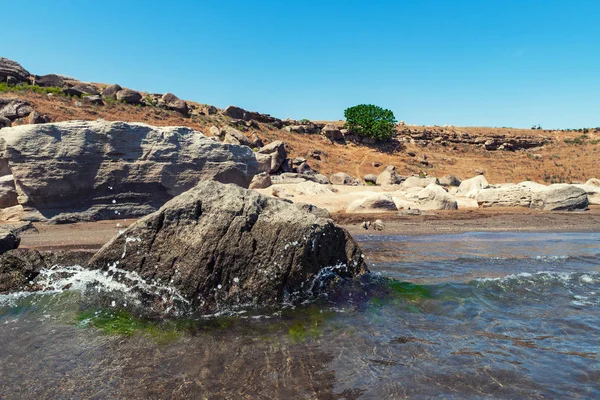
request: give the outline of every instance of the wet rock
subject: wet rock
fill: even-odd
[[[359,180],[348,174],[343,172],[338,172],[340,173],[333,174],[329,179],[332,184],[337,185],[341,185],[358,186],[361,184]]]
[[[136,272],[145,279],[169,282],[189,304],[189,308],[201,313],[209,313],[249,306],[279,306],[285,301],[301,300],[320,292],[341,279],[355,277],[367,272],[361,251],[347,232],[330,221],[300,210],[292,204],[231,185],[224,185],[213,182],[202,182],[196,187],[166,203],[160,210],[137,222],[102,248],[89,263],[96,268],[104,268],[118,260],[120,268]],[[128,243],[127,238],[137,238]]]
[[[185,127],[154,127],[144,124],[100,121],[75,121],[35,125],[26,125],[2,129],[0,133],[0,158],[8,161],[20,193],[19,202],[23,206],[36,209],[54,222],[71,222],[79,220],[112,219],[146,215],[154,211],[172,197],[180,194],[203,180],[215,180],[247,187],[257,171],[257,164],[252,150],[244,146],[224,145],[209,139],[200,133]]]

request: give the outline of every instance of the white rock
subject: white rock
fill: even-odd
[[[395,204],[391,195],[388,194],[378,193],[376,194],[372,194],[364,198],[356,200],[349,204],[346,211],[350,213],[363,213],[374,212],[393,211],[397,211],[397,208]]]
[[[479,175],[472,178],[462,181],[459,187],[457,194],[459,196],[475,199],[478,191],[490,187],[486,179],[483,175]]]

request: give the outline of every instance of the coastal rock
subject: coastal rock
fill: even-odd
[[[333,174],[329,179],[332,184],[337,185],[343,185],[356,186],[360,185],[360,181],[350,175],[343,172],[338,172],[340,173]]]
[[[586,191],[573,185],[565,184],[553,184],[542,190],[532,192],[532,197],[531,208],[545,210],[556,211],[560,210],[564,211],[585,210],[588,208],[588,199]]]
[[[209,139],[198,132],[186,127],[153,127],[147,124],[101,121],[75,121],[36,125],[26,125],[2,129],[0,133],[0,157],[7,160],[16,181],[20,205],[36,209],[53,222],[122,218],[146,215],[154,211],[172,197],[180,194],[203,180],[215,180],[247,187],[257,171],[257,164],[253,152],[247,147],[222,144]]]
[[[0,178],[0,208],[12,207],[18,205],[18,201],[16,188],[14,180],[13,175],[6,175],[1,177]]]
[[[0,254],[3,254],[10,250],[18,248],[20,241],[20,237],[16,233],[11,230],[4,228],[0,228]]]
[[[472,178],[462,181],[459,187],[457,194],[459,196],[475,199],[477,194],[480,190],[488,188],[489,184],[483,175],[479,175]]]
[[[587,184],[581,185],[573,185],[575,186],[582,189],[586,192],[588,199],[589,204],[592,205],[600,205],[600,186],[591,185],[586,183]]]
[[[379,193],[375,193],[377,194],[372,194],[364,198],[356,200],[350,203],[347,208],[346,212],[351,213],[363,213],[376,212],[393,211],[397,211],[397,208],[391,195],[387,194]]]
[[[261,189],[270,187],[272,184],[272,182],[270,177],[266,172],[262,172],[256,175],[255,175],[251,182],[249,186],[249,189]]]
[[[120,268],[138,273],[143,279],[165,282],[176,288],[192,310],[202,313],[211,313],[239,307],[258,306],[279,306],[285,301],[301,300],[320,292],[339,279],[356,277],[368,271],[360,249],[348,233],[328,219],[324,219],[298,209],[295,205],[231,185],[224,185],[214,182],[202,182],[196,187],[169,201],[158,211],[138,221],[102,248],[89,262],[92,267],[105,269],[118,260]]]
[[[459,208],[455,198],[444,190],[444,188],[434,183],[431,183],[417,194],[418,209],[429,210],[455,210]]]
[[[26,70],[18,63],[12,60],[0,56],[0,82],[6,82],[9,76],[15,78],[17,82],[29,82],[30,73]]]
[[[402,183],[403,178],[396,174],[396,166],[387,166],[383,172],[378,176],[375,182],[376,184],[381,186],[394,185]]]
[[[482,189],[476,195],[477,204],[484,207],[530,207],[532,199],[532,190],[526,187],[517,185],[512,185],[507,187]]]

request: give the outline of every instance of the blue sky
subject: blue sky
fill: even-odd
[[[18,1],[0,0],[3,17],[0,56],[17,60],[33,74],[60,73],[84,80],[118,84],[135,89],[159,93],[170,91],[183,98],[224,107],[231,104],[283,118],[343,119],[343,109],[363,102],[392,109],[397,119],[416,124],[529,127],[535,123],[547,128],[600,127],[600,1],[573,0],[385,1],[284,1],[230,1],[224,0],[200,1],[106,0],[96,1],[38,0]]]

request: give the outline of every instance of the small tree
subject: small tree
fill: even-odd
[[[363,104],[348,108],[343,112],[346,119],[346,128],[359,135],[373,138],[382,141],[386,141],[391,138],[395,128],[396,121],[392,111],[373,105],[367,105]]]

